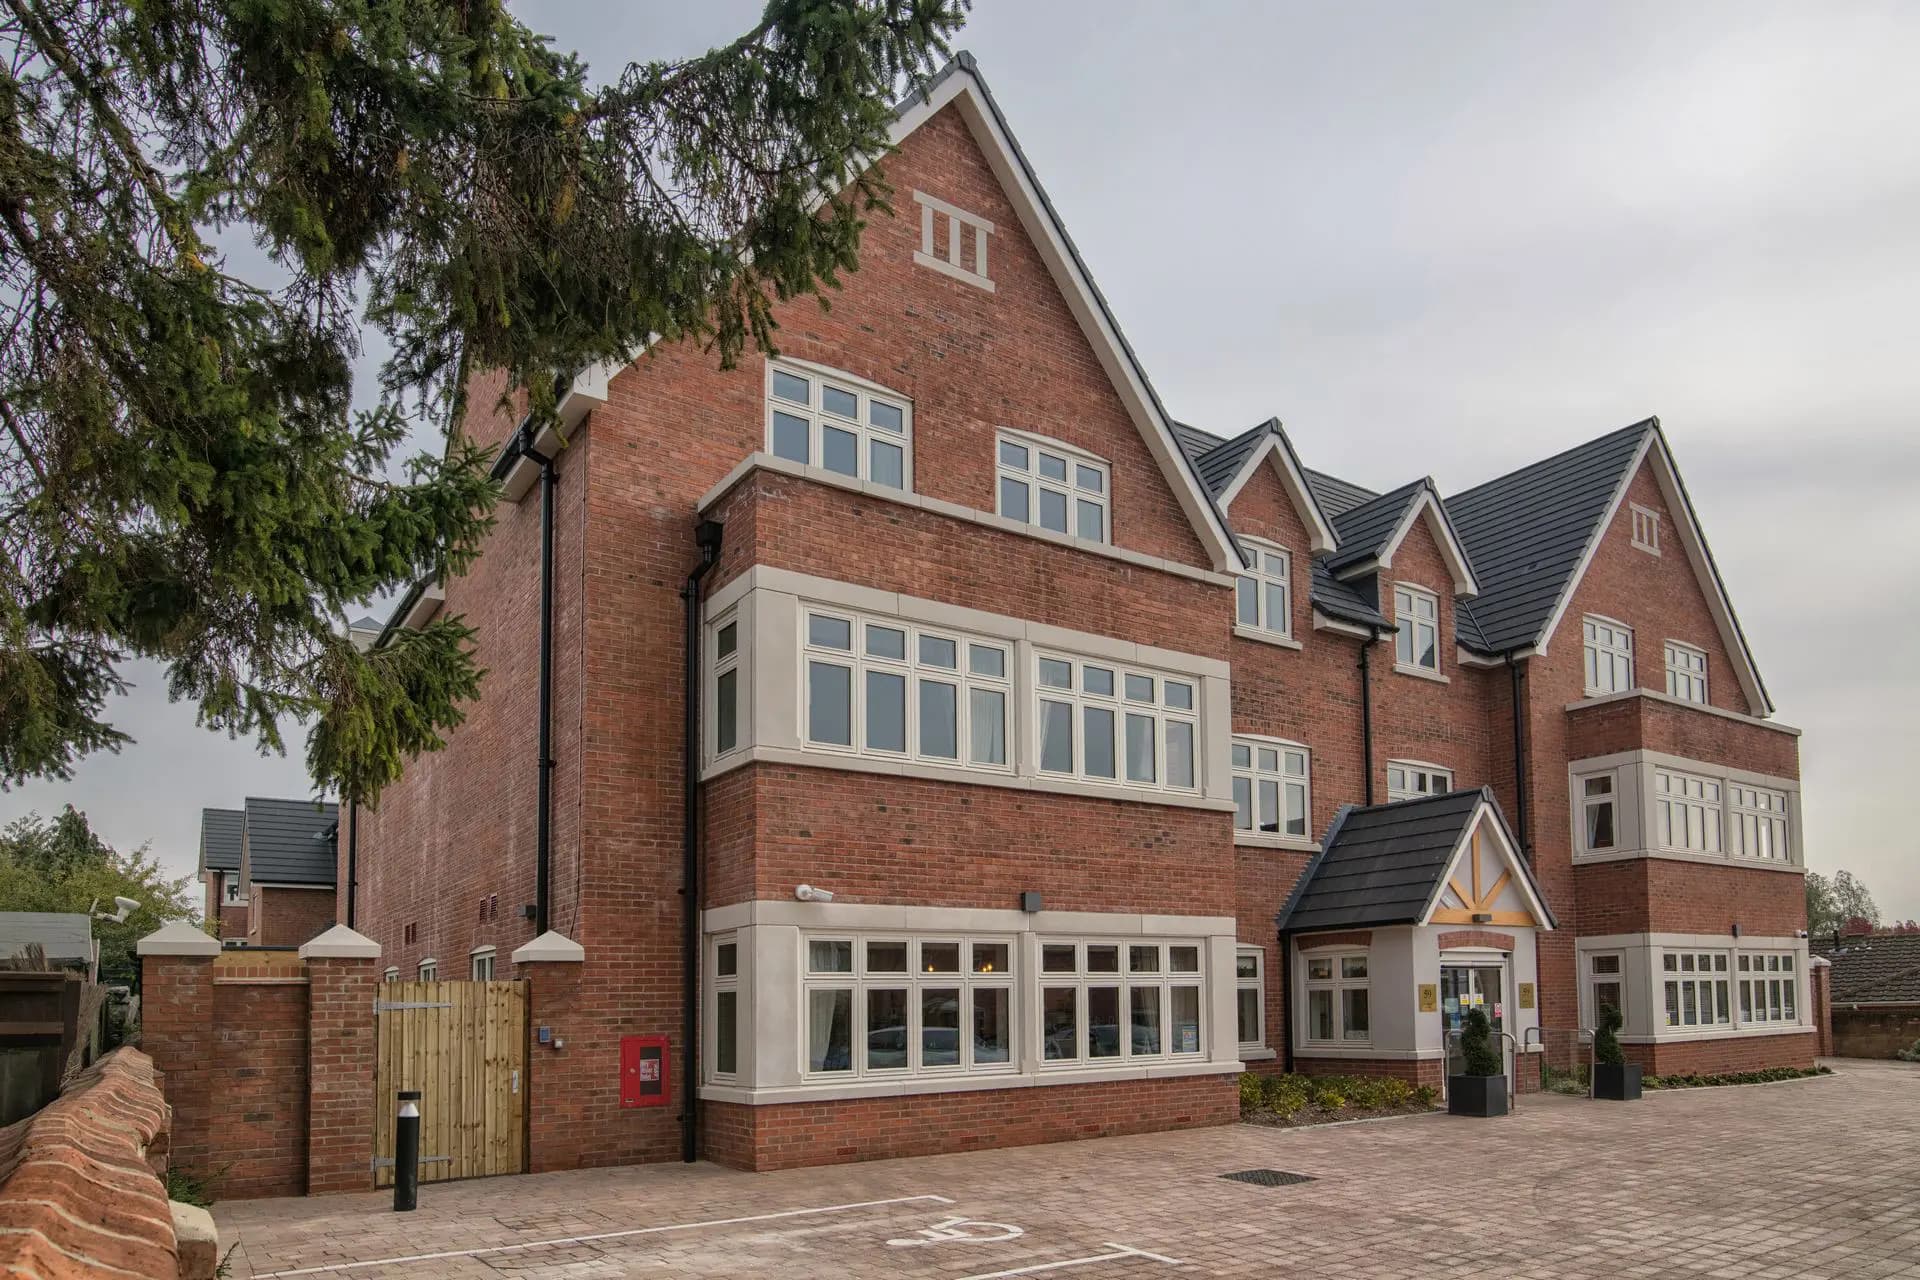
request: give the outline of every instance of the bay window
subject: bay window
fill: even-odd
[[[1728,971],[1728,953],[1724,951],[1689,951],[1663,951],[1662,967],[1666,1027],[1710,1027],[1731,1025],[1730,981]]]
[[[1202,995],[1201,945],[1196,941],[1049,940],[1042,941],[1039,991],[1042,1066],[1093,1066],[1149,1059],[1205,1054],[1201,1025]]]
[[[1365,952],[1332,955],[1313,954],[1306,957],[1306,1040],[1311,1043],[1356,1045],[1371,1043],[1369,958]]]
[[[804,1074],[817,1079],[1008,1072],[1014,1069],[1013,940],[1006,937],[927,938],[819,935],[805,937],[802,1014],[805,1041]]]
[[[1237,1041],[1243,1049],[1265,1049],[1264,1009],[1265,1005],[1264,952],[1262,948],[1242,946],[1236,953],[1236,1005]]]
[[[1788,837],[1787,795],[1784,791],[1735,783],[1728,784],[1730,804],[1728,815],[1731,855],[1781,863],[1790,860],[1791,852]]]
[[[1252,563],[1248,572],[1240,574],[1237,581],[1236,618],[1239,625],[1267,632],[1282,637],[1291,637],[1290,553],[1274,545],[1243,537],[1242,542]]]
[[[1310,837],[1310,755],[1306,747],[1278,740],[1235,738],[1230,752],[1236,831],[1306,839]]]
[[[1054,440],[1003,430],[996,439],[996,510],[1000,516],[1061,534],[1103,543],[1110,541],[1110,466],[1103,460]]]
[[[1008,735],[1011,645],[891,620],[881,621],[839,611],[809,609],[804,612],[806,736],[810,745],[872,756],[890,756],[1004,771],[1009,768]]]
[[[1795,958],[1793,953],[1743,953],[1738,958],[1740,1018],[1743,1023],[1776,1023],[1797,1024]]]
[[[1633,659],[1633,634],[1631,628],[1604,618],[1589,616],[1583,619],[1583,652],[1585,671],[1585,691],[1589,696],[1626,692],[1634,688]]]
[[[713,738],[710,756],[717,758],[738,749],[741,741],[740,726],[741,709],[740,698],[740,624],[736,616],[727,616],[711,627],[710,669],[712,673]]]
[[[1394,590],[1396,665],[1409,670],[1438,673],[1440,669],[1438,613],[1438,596],[1417,586],[1397,585]]]
[[[1120,782],[1130,786],[1189,791],[1196,789],[1198,738],[1197,681],[1041,651],[1036,661],[1038,764],[1040,771],[1100,782]]]
[[[1589,852],[1601,852],[1615,849],[1618,840],[1616,787],[1617,781],[1615,773],[1605,773],[1581,779],[1582,811],[1584,849]]]
[[[730,935],[716,940],[712,945],[710,967],[715,995],[713,1028],[710,1043],[711,1075],[721,1078],[732,1078],[738,1069],[740,994],[739,989],[739,945],[736,938]]]
[[[1622,956],[1618,953],[1597,953],[1589,956],[1588,960],[1593,1026],[1598,1027],[1603,1020],[1602,1010],[1607,1007],[1615,1008],[1624,1018],[1627,1012],[1624,991]]]
[[[1656,844],[1662,849],[1715,854],[1722,852],[1722,784],[1720,780],[1663,768],[1654,770],[1654,811]]]
[[[907,400],[847,375],[769,360],[767,398],[767,448],[774,456],[896,489],[910,489],[911,468],[911,406]]]

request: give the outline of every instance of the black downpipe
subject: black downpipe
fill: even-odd
[[[350,802],[349,807],[349,820],[346,915],[346,924],[349,929],[355,928],[356,918],[357,875],[357,802]]]
[[[700,661],[701,581],[719,558],[724,528],[719,521],[705,520],[696,525],[695,535],[701,558],[683,586],[685,680],[683,738],[683,1004],[684,1008],[682,1086],[682,1159],[689,1164],[697,1160],[697,1052],[699,1029],[699,909],[701,888],[699,846],[699,738],[702,665]]]
[[[1516,793],[1516,816],[1522,855],[1531,863],[1532,857],[1528,810],[1528,794],[1525,759],[1523,748],[1523,722],[1521,708],[1521,694],[1522,680],[1521,669],[1510,650],[1505,656],[1510,671],[1512,714],[1512,739]]]
[[[1293,948],[1293,935],[1283,931],[1279,937],[1279,967],[1282,989],[1285,993],[1283,1004],[1283,1021],[1281,1040],[1282,1072],[1291,1075],[1295,1068],[1294,1038],[1292,1032],[1294,993],[1292,986],[1293,969],[1291,963]]]
[[[540,624],[538,671],[538,741],[536,882],[534,932],[536,938],[550,929],[550,858],[552,755],[552,674],[554,493],[556,474],[553,459],[528,448],[524,456],[541,467],[541,513]]]
[[[1359,661],[1361,704],[1361,723],[1365,806],[1373,806],[1375,799],[1374,764],[1372,756],[1373,737],[1372,728],[1371,704],[1370,651],[1379,638],[1379,629],[1370,627],[1369,635],[1360,648]]]

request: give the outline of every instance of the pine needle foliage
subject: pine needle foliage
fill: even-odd
[[[437,747],[480,687],[469,627],[453,616],[361,654],[339,626],[351,604],[462,570],[475,557],[496,497],[484,453],[452,431],[442,452],[402,460],[409,421],[460,423],[473,372],[504,373],[502,399],[549,423],[563,376],[655,343],[692,340],[729,367],[750,347],[773,350],[775,303],[831,290],[854,268],[861,229],[890,196],[871,164],[885,153],[893,98],[944,56],[969,0],[772,0],[758,25],[729,45],[685,61],[636,63],[604,86],[493,0],[0,0],[0,786],[68,774],[81,757],[128,741],[107,715],[128,657],[164,662],[171,696],[196,704],[201,724],[282,751],[282,724],[305,722],[314,785],[370,804],[412,754]],[[385,350],[375,409],[354,411],[353,362],[370,332]],[[266,254],[274,279],[245,279],[222,251],[249,239]]]

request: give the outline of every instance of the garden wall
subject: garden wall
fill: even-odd
[[[1899,1052],[1920,1044],[1920,1003],[1897,1005],[1861,1006],[1836,1005],[1832,1012],[1833,1043],[1832,1054],[1841,1057],[1892,1059]]]

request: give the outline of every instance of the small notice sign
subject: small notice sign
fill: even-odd
[[[1438,984],[1418,984],[1418,1008],[1421,1013],[1432,1013],[1438,1010]]]
[[[1533,1009],[1535,1005],[1535,984],[1530,982],[1523,982],[1518,985],[1518,1000],[1520,1009]]]

